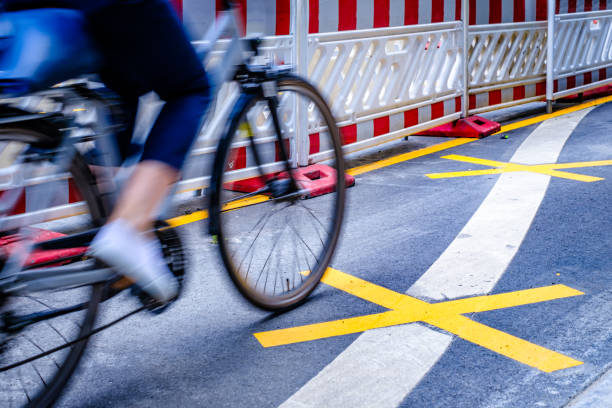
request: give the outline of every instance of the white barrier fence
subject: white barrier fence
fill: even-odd
[[[388,139],[378,137],[406,130],[406,134],[417,130],[416,125],[435,121],[446,122],[459,118],[461,109],[457,109],[456,98],[460,98],[463,92],[462,84],[463,32],[459,22],[411,26],[318,34],[310,35],[308,41],[308,76],[320,89],[326,97],[343,132],[346,152],[351,152],[377,144]],[[385,134],[380,134],[375,130],[376,124],[387,121]],[[412,123],[404,117],[411,111],[415,112],[417,118]],[[440,108],[432,113],[432,106]]]
[[[552,100],[612,82],[609,69],[612,65],[612,11],[599,11],[560,15],[555,16],[554,22],[553,55],[553,78],[554,82]]]
[[[469,114],[476,114],[490,110],[498,109],[514,105],[540,100],[544,93],[544,89],[538,89],[537,84],[543,83],[546,78],[546,52],[547,30],[546,22],[529,22],[527,23],[511,23],[477,26],[469,29],[468,73],[469,96],[472,102],[469,108]]]
[[[551,0],[505,0],[498,2],[473,0],[239,0],[245,6],[241,14],[246,33],[263,27],[265,33],[264,54],[276,63],[293,63],[300,73],[316,84],[327,98],[340,126],[345,152],[353,152],[395,139],[470,115],[539,100],[552,102],[560,98],[612,83],[612,11],[606,9],[606,2]],[[206,187],[217,140],[213,132],[223,128],[226,113],[238,93],[235,87],[226,85],[216,103],[208,131],[199,138],[180,185],[181,191]],[[310,145],[318,125],[286,114],[294,122],[285,124],[291,129],[291,155],[296,165],[306,165],[325,159],[325,146]],[[215,0],[172,0],[178,5],[187,26],[191,31],[200,33],[210,23],[215,10]],[[48,211],[49,216],[70,215],[72,206],[60,205]],[[208,64],[218,63],[224,47],[223,42],[209,55]]]

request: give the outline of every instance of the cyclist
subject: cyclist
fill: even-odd
[[[163,0],[4,0],[6,10],[53,7],[72,8],[84,12],[91,34],[99,49],[103,59],[102,81],[122,99],[129,117],[129,127],[118,136],[119,149],[123,157],[130,151],[131,139],[139,97],[154,90],[165,103],[144,145],[141,158],[120,194],[106,225],[102,227],[89,248],[91,254],[119,271],[152,297],[163,303],[173,299],[177,293],[178,283],[166,265],[158,241],[151,232],[158,208],[163,202],[171,187],[179,179],[179,171],[194,139],[199,131],[202,118],[210,101],[209,83],[204,69],[171,6]]]

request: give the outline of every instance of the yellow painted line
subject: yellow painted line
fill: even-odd
[[[327,338],[358,333],[372,329],[397,325],[406,323],[406,319],[402,312],[385,312],[375,314],[321,323],[271,331],[255,333],[254,335],[263,347],[273,347]]]
[[[208,210],[200,210],[202,211],[197,211],[190,214],[179,216],[166,220],[170,227],[174,228],[180,226],[194,222],[200,221],[208,218]]]
[[[206,219],[207,219],[209,214],[207,210],[201,210],[185,215],[179,216],[166,220],[170,227],[176,227]],[[224,206],[223,210],[233,210],[264,202],[269,200],[268,196],[260,195],[255,195],[257,196],[250,197],[232,202]]]
[[[355,167],[347,170],[346,173],[354,176],[362,174],[416,158],[472,142],[480,139],[459,138],[448,141],[432,146],[378,161],[377,162]],[[506,132],[539,123],[549,119],[561,116],[591,107],[596,106],[612,101],[612,96],[608,96],[557,111],[550,114],[546,114],[505,125],[496,134]],[[166,221],[173,227],[187,224],[205,219],[209,214],[205,211],[199,211],[188,215],[175,217]],[[446,173],[451,175],[447,177],[462,177],[466,176],[463,171],[462,172]],[[494,169],[482,174],[499,174],[498,170]],[[441,176],[437,176],[427,175],[432,178],[442,178]],[[435,173],[435,175],[444,173]]]
[[[322,277],[321,282],[340,290],[373,303],[375,303],[389,309],[395,309],[402,303],[405,296],[396,292],[361,279],[333,268],[327,268],[326,272]]]
[[[546,372],[550,372],[582,364],[580,361],[479,323],[462,315],[542,302],[581,295],[584,293],[564,285],[556,285],[485,296],[474,297],[431,304],[407,295],[399,293],[332,268],[328,268],[321,281],[328,285],[391,310],[386,312],[257,333],[253,334],[263,347],[272,347],[356,333],[384,327],[421,321],[447,331],[475,344]]]
[[[612,96],[607,96],[574,106],[559,110],[550,114],[545,114],[531,118],[519,121],[503,126],[496,134],[498,134],[521,128],[545,121],[552,118],[558,117],[588,108],[596,106],[612,101]]]
[[[603,178],[560,171],[557,169],[564,168],[576,168],[612,165],[612,160],[580,162],[572,163],[527,165],[503,162],[466,156],[456,155],[441,156],[445,159],[464,162],[479,165],[496,167],[492,169],[472,170],[452,172],[434,173],[427,174],[428,177],[432,179],[464,177],[497,174],[509,172],[528,172],[537,173],[567,179],[584,182],[593,182],[603,180]]]
[[[354,176],[396,164],[402,162],[427,155],[472,142],[479,139],[468,139],[464,138],[462,139],[455,139],[431,146],[402,154],[372,163],[352,168],[345,172]]]
[[[515,360],[548,373],[559,370],[577,366],[584,363],[572,358],[511,335],[504,332],[474,321],[464,316],[458,315],[425,320],[430,324],[454,334],[468,341]]]
[[[604,178],[591,176],[572,173],[558,171],[556,170],[543,170],[535,172],[538,173],[549,175],[553,177],[568,179],[577,181],[586,182],[594,182],[604,180]],[[532,172],[534,170],[528,170]]]
[[[478,176],[500,174],[508,171],[500,167],[493,169],[473,170],[452,172],[434,173],[430,173],[425,175],[432,179],[453,178],[474,176]]]
[[[432,304],[431,309],[443,314],[458,314],[475,313],[513,307],[535,303],[569,297],[584,295],[584,293],[570,287],[560,284],[550,286],[484,296],[473,297]]]
[[[473,164],[477,164],[485,166],[496,167],[504,167],[509,165],[510,163],[474,157],[453,154],[451,155],[442,156],[441,158],[451,160],[464,162]]]
[[[612,160],[602,160],[600,161],[588,161],[584,162],[564,163],[558,163],[550,165],[540,165],[543,166],[552,166],[556,169],[578,168],[589,167],[608,166],[612,165]]]

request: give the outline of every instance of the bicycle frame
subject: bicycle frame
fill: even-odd
[[[72,265],[21,270],[28,256],[34,249],[42,249],[41,245],[34,243],[30,235],[26,234],[23,245],[9,257],[0,274],[0,292],[8,294],[17,294],[45,290],[55,290],[104,282],[117,277],[116,273],[109,268],[92,269],[92,265],[87,263],[76,267]],[[228,10],[220,12],[215,24],[208,31],[202,41],[196,42],[196,52],[203,57],[208,55],[221,38],[229,32],[229,43],[221,64],[216,68],[206,70],[212,81],[211,94],[215,99],[222,85],[233,78],[239,65],[246,63],[245,50],[239,36],[236,10],[230,7]],[[66,171],[72,159],[70,153],[73,141],[68,135],[64,134],[59,156],[56,160],[60,173],[48,176],[45,181],[62,178],[62,173]],[[223,123],[231,112],[232,104],[226,104],[223,109],[207,127],[213,130],[212,136],[217,137],[224,129]],[[97,230],[91,230],[80,234],[80,246],[87,246],[93,238]],[[16,189],[15,196],[3,197],[0,201],[0,207],[10,207],[22,192]],[[162,220],[172,207],[171,203],[173,194],[169,194],[159,214]],[[63,242],[62,238],[45,242],[46,249],[62,249]],[[50,202],[52,195],[50,190],[45,190],[42,195],[41,208],[45,208]],[[118,172],[115,182],[120,186],[130,172]],[[189,186],[181,185],[177,182],[172,193]],[[107,138],[108,134],[96,135],[100,139]],[[6,220],[0,220],[0,230]],[[71,243],[72,247],[77,246]]]

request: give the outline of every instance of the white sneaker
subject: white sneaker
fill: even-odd
[[[159,242],[155,239],[150,240],[138,232],[125,222],[119,219],[103,226],[90,245],[89,254],[97,258],[117,270],[121,274],[134,281],[147,294],[159,301],[165,303],[173,299],[178,294],[178,283],[175,277],[168,268],[164,260]]]

